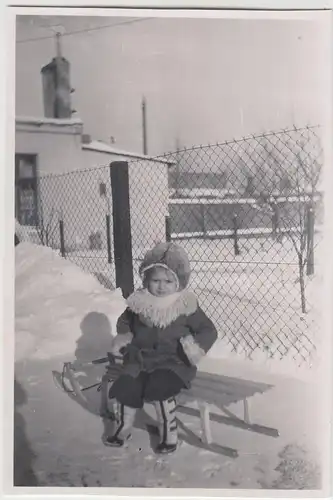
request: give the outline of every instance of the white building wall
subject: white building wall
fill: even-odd
[[[61,173],[76,170],[81,167],[81,141],[82,127],[79,123],[71,122],[67,125],[57,126],[51,123],[25,122],[16,122],[15,151],[17,153],[38,154],[38,164],[37,166],[39,175],[47,175],[53,173]]]
[[[111,213],[111,244],[113,238],[112,215],[112,196],[109,164],[115,161],[128,161],[129,168],[130,199],[133,257],[137,259],[142,257],[142,253],[157,241],[165,240],[165,220],[168,204],[168,193],[167,164],[147,159],[135,159],[130,156],[93,151],[82,149],[81,137],[82,129],[79,125],[72,125],[63,129],[49,124],[37,126],[33,124],[17,124],[15,153],[30,153],[37,154],[41,211],[44,221],[44,226],[50,223],[52,216],[52,237],[50,243],[55,247],[60,248],[59,218],[63,220],[64,224],[65,243],[67,250],[89,249],[89,236],[96,231],[101,233],[103,250],[100,258],[106,258],[106,214]],[[100,182],[106,185],[106,197],[100,196]]]
[[[134,258],[141,258],[144,252],[157,242],[161,241],[165,241],[165,218],[168,212],[168,188],[167,165],[162,163],[144,160],[134,161],[129,163],[129,176],[132,241]]]
[[[96,171],[97,170],[72,172],[68,174],[51,176],[40,179],[40,192],[41,204],[45,221],[49,220],[51,212],[55,213],[57,219],[61,218],[64,223],[65,244],[68,250],[72,249],[89,248],[89,236],[93,233],[100,232],[102,236],[103,247],[106,248],[106,214],[109,213],[107,198],[100,196],[99,189],[100,182],[105,182],[107,186],[107,190],[110,196],[111,188],[107,169]],[[53,242],[58,246],[59,240]]]
[[[110,196],[111,210],[112,208],[112,198],[109,166],[112,162],[119,161],[124,161],[128,162],[129,168],[129,181],[132,237],[133,258],[141,258],[143,252],[157,241],[165,241],[165,217],[168,211],[168,185],[167,164],[148,159],[137,159],[124,155],[113,154],[84,150],[83,153],[84,159],[84,163],[87,169],[91,164],[98,171],[103,174]]]

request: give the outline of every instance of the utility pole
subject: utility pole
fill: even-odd
[[[143,143],[143,154],[146,155],[148,154],[147,141],[147,129],[146,110],[146,100],[144,96],[142,99],[142,123]]]
[[[60,59],[62,57],[61,44],[61,33],[57,32],[56,35],[56,57]]]
[[[175,190],[176,196],[178,199],[179,194],[180,184],[180,154],[179,156],[180,148],[180,144],[179,137],[177,137],[176,140],[176,164],[175,169],[176,167],[175,174]]]

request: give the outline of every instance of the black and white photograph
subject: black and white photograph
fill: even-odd
[[[9,163],[14,173],[13,239],[15,291],[13,433],[13,485],[16,494],[26,488],[95,488],[153,491],[220,491],[220,496],[256,491],[269,497],[275,491],[306,492],[319,496],[327,485],[331,380],[325,373],[332,343],[327,334],[326,204],[332,132],[328,109],[331,105],[329,74],[332,70],[330,11],[267,12],[225,11],[125,11],[63,8],[58,12],[25,8],[16,12],[13,68],[15,91],[12,125],[15,137]]]

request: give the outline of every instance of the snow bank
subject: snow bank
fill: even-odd
[[[15,360],[31,358],[46,359],[60,355],[72,359],[75,353],[76,357],[91,359],[95,357],[104,356],[114,334],[118,317],[124,311],[126,304],[119,289],[112,292],[104,288],[95,277],[86,273],[69,261],[62,258],[52,249],[27,242],[23,242],[15,248]]]
[[[15,233],[19,239],[20,242],[30,242],[36,244],[40,244],[41,242],[40,238],[37,231],[35,227],[29,226],[21,226],[19,222],[15,219]]]

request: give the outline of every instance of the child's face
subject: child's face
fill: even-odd
[[[147,288],[150,293],[155,296],[159,297],[163,297],[177,292],[178,285],[176,280],[172,273],[165,269],[161,268],[156,268],[152,270],[152,271],[147,283]]]

